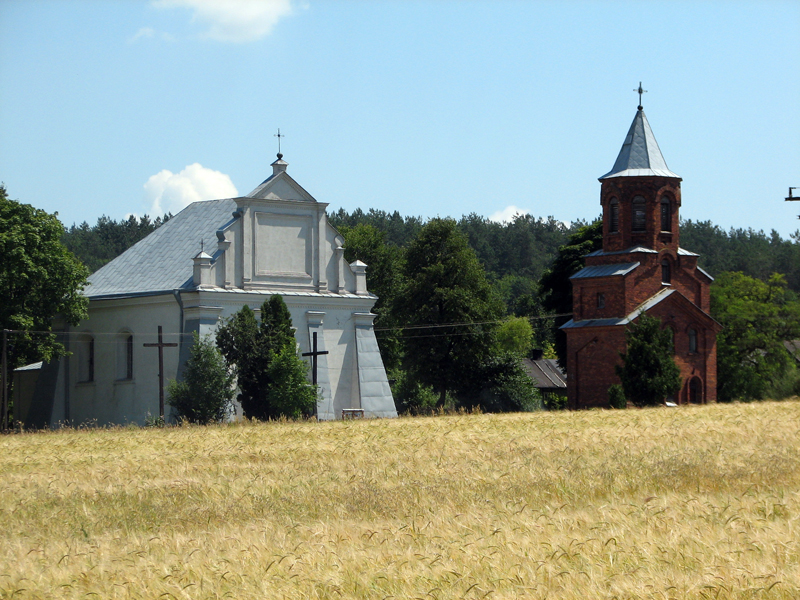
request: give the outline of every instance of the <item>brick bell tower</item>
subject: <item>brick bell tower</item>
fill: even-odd
[[[679,244],[679,209],[681,205],[681,178],[667,167],[641,105],[641,83],[640,104],[612,171],[600,177],[603,218],[603,249],[585,256],[585,268],[571,277],[573,289],[573,319],[562,326],[567,338],[568,405],[572,409],[609,406],[608,387],[619,382],[614,366],[621,363],[620,353],[626,349],[625,328],[643,312],[658,318],[672,331],[675,362],[681,371],[682,387],[671,401],[681,404],[716,402],[716,335],[721,326],[709,316],[711,276],[697,266],[698,255],[681,248]]]

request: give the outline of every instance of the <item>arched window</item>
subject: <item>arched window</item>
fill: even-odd
[[[689,346],[689,353],[697,353],[697,331],[693,328],[689,328],[687,334],[688,332]]]
[[[617,198],[612,198],[609,205],[609,233],[615,233],[619,231],[619,204]]]
[[[689,402],[693,404],[701,404],[703,400],[702,384],[699,378],[695,377],[690,380],[689,385]]]
[[[667,325],[666,330],[669,332],[670,350],[674,355],[675,349],[675,345],[674,340],[675,336],[675,332],[673,328]]]
[[[605,294],[601,292],[597,294],[597,308],[600,309],[604,309],[605,307]]]
[[[118,335],[116,342],[116,380],[129,380],[133,379],[133,335],[129,332],[123,332]]]
[[[94,381],[95,340],[90,334],[81,334],[78,339],[77,344],[78,376],[78,382],[90,382]]]
[[[671,282],[671,266],[669,260],[666,258],[664,258],[661,263],[662,275],[662,282],[667,284]]]
[[[660,204],[661,227],[661,231],[670,232],[671,230],[671,224],[672,220],[670,200],[666,197],[663,197]]]
[[[637,196],[633,199],[632,206],[632,231],[646,231],[646,204],[645,199],[641,196]]]

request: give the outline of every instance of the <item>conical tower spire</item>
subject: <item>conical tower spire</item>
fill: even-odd
[[[677,178],[681,177],[668,169],[641,105],[639,105],[637,112],[631,125],[619,154],[611,171],[599,178],[601,180],[617,177],[655,176]]]

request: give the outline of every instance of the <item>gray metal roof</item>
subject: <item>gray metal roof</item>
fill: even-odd
[[[641,312],[646,312],[676,292],[675,288],[663,288],[638,306],[630,313],[626,316],[621,318],[589,319],[577,321],[571,320],[561,326],[561,329],[574,328],[609,326],[627,325],[637,318]]]
[[[527,358],[522,360],[522,367],[534,382],[535,387],[547,389],[556,388],[562,389],[567,388],[566,377],[555,359],[548,359],[532,360]]]
[[[656,176],[680,178],[677,174],[669,170],[643,111],[640,107],[636,114],[612,170],[599,178],[601,180],[614,177],[645,176]]]
[[[611,251],[607,252],[602,250],[597,250],[590,253],[585,256],[606,256],[626,254],[635,253],[637,252],[642,253],[658,253],[658,251],[644,246],[634,246],[623,250],[615,251]]]
[[[191,287],[193,275],[193,258],[201,249],[201,239],[205,248],[217,248],[216,231],[231,219],[231,214],[237,207],[233,198],[192,203],[153,232],[90,276],[89,284],[83,293],[88,297],[149,294]]]
[[[614,276],[623,276],[629,273],[639,266],[641,262],[623,263],[594,266],[585,267],[570,277],[570,279],[587,278],[594,278]]]

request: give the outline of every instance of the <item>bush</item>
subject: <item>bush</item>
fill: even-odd
[[[471,409],[479,406],[483,412],[531,412],[543,409],[542,399],[538,389],[522,367],[519,357],[513,353],[502,353],[486,360],[474,375],[472,387],[474,392],[459,397],[461,407]]]
[[[234,377],[229,371],[222,356],[210,339],[199,337],[195,332],[189,360],[187,361],[182,381],[170,381],[168,388],[168,404],[176,410],[178,417],[192,423],[205,424],[222,421],[232,410],[231,400],[234,394]]]
[[[627,406],[627,400],[625,396],[623,388],[620,384],[611,385],[608,390],[609,404],[612,409],[625,409]]]
[[[405,371],[397,370],[391,373],[390,380],[392,384],[392,392],[398,414],[409,414],[413,415],[428,414],[436,409],[438,397],[431,386],[426,386],[411,378]]]

